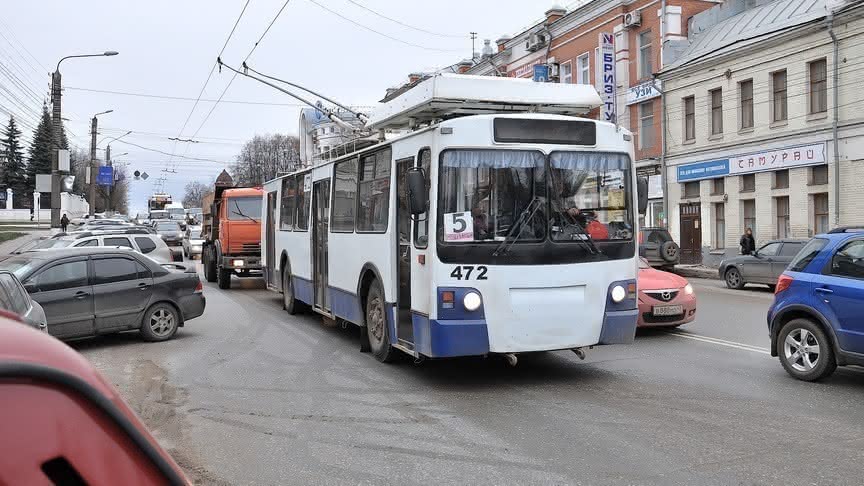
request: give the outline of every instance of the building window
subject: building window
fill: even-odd
[[[811,168],[811,174],[810,180],[813,185],[828,184],[828,165],[819,165]]]
[[[695,140],[695,100],[694,96],[690,96],[683,99],[684,109],[684,137],[685,141],[690,141]]]
[[[741,176],[741,192],[751,192],[755,191],[755,174],[746,174]]]
[[[789,187],[789,169],[779,170],[774,172],[774,189],[785,189]]]
[[[714,90],[709,91],[711,106],[711,135],[718,135],[723,133],[723,118],[722,95],[722,87]]]
[[[789,207],[789,196],[785,197],[779,197],[775,198],[776,226],[776,234],[779,239],[789,238],[791,234],[790,228]]]
[[[772,115],[772,122],[779,122],[787,120],[787,74],[786,70],[771,73],[772,97],[773,104]]]
[[[827,193],[813,194],[813,233],[815,234],[826,233],[829,229],[829,201]]]
[[[697,180],[693,182],[688,182],[684,183],[684,198],[698,198],[700,195],[700,184]]]
[[[357,232],[385,232],[387,228],[389,209],[390,177],[391,165],[391,151],[389,147],[387,149],[361,157],[358,212],[357,217]]]
[[[654,146],[654,119],[653,100],[639,104],[639,143],[640,149],[647,149]]]
[[[563,83],[568,84],[572,83],[572,63],[569,61],[561,64],[560,67],[560,82]]]
[[[638,79],[650,78],[653,74],[651,40],[651,30],[639,34],[638,39],[638,48],[639,54],[638,61]]]
[[[591,85],[590,74],[590,57],[588,53],[585,53],[577,58],[577,77],[578,75],[577,82],[581,84]]]
[[[808,64],[809,78],[809,113],[823,113],[827,111],[827,63],[826,59],[821,59]]]
[[[712,180],[712,195],[721,195],[725,194],[725,178],[717,178]]]
[[[740,103],[740,128],[743,129],[753,128],[754,124],[753,119],[753,81],[750,79],[739,83]]]
[[[333,188],[333,200],[331,222],[330,221],[332,232],[354,232],[356,204],[356,199],[358,184],[358,159],[354,158],[347,161],[341,162],[334,167]]]
[[[726,233],[725,216],[725,203],[715,203],[715,208],[714,233],[715,231],[714,244],[714,249],[721,249],[725,248],[725,237]]]
[[[743,225],[744,229],[751,229],[754,235],[756,234],[756,219],[755,200],[752,199],[748,200],[743,200],[742,205]]]

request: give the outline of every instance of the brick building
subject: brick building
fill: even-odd
[[[636,162],[640,175],[649,176],[651,198],[644,225],[666,226],[663,199],[663,186],[661,164],[663,150],[662,109],[659,86],[655,85],[654,74],[664,67],[664,60],[670,58],[669,47],[681,45],[678,41],[686,39],[689,20],[692,16],[717,4],[713,1],[695,0],[594,0],[569,11],[554,6],[546,11],[544,20],[513,36],[497,39],[498,52],[478,63],[467,72],[471,74],[509,76],[531,78],[534,74],[534,65],[550,66],[550,82],[593,84],[599,88],[597,72],[600,33],[614,34],[616,58],[617,94],[617,119],[621,125],[636,134]],[[599,110],[588,115],[598,119]]]
[[[705,12],[693,20],[695,34],[686,50],[660,74],[665,86],[669,142],[667,149],[668,201],[671,233],[682,245],[682,257],[714,265],[726,255],[738,253],[738,238],[745,228],[752,227],[758,245],[775,238],[805,238],[839,225],[864,225],[864,194],[859,183],[864,177],[864,101],[860,96],[860,67],[864,52],[864,4],[860,1],[799,0],[751,1],[728,2],[724,8]],[[832,79],[836,62],[837,79]]]

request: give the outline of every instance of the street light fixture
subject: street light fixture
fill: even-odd
[[[96,54],[81,54],[62,57],[58,62],[54,73],[52,73],[51,97],[52,105],[52,128],[54,133],[55,143],[59,143],[61,136],[62,113],[61,109],[62,89],[61,75],[59,69],[62,62],[67,59],[74,58],[92,57],[115,56],[119,54],[118,52],[109,50]],[[61,203],[61,199],[60,195],[62,174],[60,173],[59,162],[59,151],[60,147],[56,145],[56,149],[52,151],[51,198],[51,228],[60,228]]]

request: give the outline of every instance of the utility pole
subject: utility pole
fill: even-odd
[[[472,61],[475,61],[475,52],[476,54],[475,47],[475,43],[477,36],[477,32],[470,32],[471,42],[472,40],[471,57]]]
[[[58,69],[52,73],[51,100],[52,98],[52,126],[54,137],[54,142],[51,153],[51,164],[52,169],[51,174],[51,228],[59,228],[61,216],[61,201],[60,192],[62,175],[59,170],[59,153],[61,138],[61,76],[58,62]]]
[[[98,121],[97,116],[94,115],[91,121],[91,155],[90,174],[89,201],[90,205],[89,210],[89,214],[92,218],[95,212],[96,200],[96,177],[98,169],[98,166],[96,158],[97,134],[97,125]]]
[[[105,206],[106,210],[111,210],[111,194],[112,186],[110,185],[106,187],[106,197]],[[106,166],[112,167],[111,155],[110,142],[106,148]],[[113,177],[113,170],[112,172],[112,179]]]

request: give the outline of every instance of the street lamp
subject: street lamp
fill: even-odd
[[[52,85],[51,89],[52,107],[52,126],[54,133],[54,137],[57,144],[56,150],[52,150],[51,205],[51,228],[60,228],[61,200],[60,196],[61,178],[62,176],[59,171],[59,144],[61,137],[61,104],[62,88],[61,75],[59,69],[62,62],[67,59],[74,58],[92,57],[115,56],[119,54],[117,51],[104,51],[106,52],[95,54],[84,54],[65,56],[58,61],[55,71],[52,75]]]
[[[105,111],[97,113],[92,117],[91,124],[91,161],[89,199],[90,206],[89,211],[90,216],[93,216],[95,212],[96,200],[96,175],[98,171],[98,166],[96,158],[96,153],[97,143],[96,139],[97,135],[98,116],[106,114],[113,113],[113,108]]]

